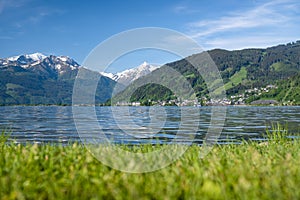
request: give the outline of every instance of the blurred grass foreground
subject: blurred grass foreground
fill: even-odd
[[[244,142],[240,144],[216,145],[208,155],[201,160],[199,156],[200,146],[191,146],[183,156],[168,167],[151,173],[133,174],[117,171],[102,164],[97,160],[82,146],[78,144],[72,144],[68,146],[60,146],[47,144],[43,145],[30,144],[24,145],[8,143],[2,133],[0,144],[0,199],[7,199],[300,199],[300,141],[296,139],[292,140],[278,135],[278,130],[282,127],[275,127],[274,136],[269,130],[267,134],[270,140],[262,143],[252,142]],[[143,145],[133,151],[147,152],[157,148],[150,145]]]

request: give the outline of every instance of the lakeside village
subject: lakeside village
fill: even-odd
[[[209,99],[205,97],[201,97],[200,101],[196,99],[192,100],[185,100],[177,99],[166,101],[156,101],[150,100],[142,102],[118,102],[117,101],[116,106],[193,106],[197,107],[204,106],[218,106],[239,105],[246,105],[246,100],[250,98],[251,97],[256,99],[260,99],[258,98],[265,93],[267,93],[272,89],[277,89],[277,86],[273,85],[267,85],[266,87],[249,89],[245,90],[245,92],[241,94],[233,95],[229,97],[222,99]],[[250,103],[254,105],[260,104],[263,105],[274,105],[279,104],[279,102],[275,100],[257,100]]]

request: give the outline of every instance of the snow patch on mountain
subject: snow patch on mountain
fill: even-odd
[[[112,73],[100,72],[100,74],[109,78],[116,81],[116,79],[117,75]]]
[[[80,67],[78,63],[72,59],[66,56],[57,56],[49,55],[51,56],[46,56],[40,53],[36,53],[32,54],[28,54],[16,56],[4,59],[0,59],[0,66],[10,65],[11,66],[19,66],[25,69],[32,71],[39,71],[42,73],[54,73],[63,74],[69,71],[77,70]]]
[[[26,55],[24,56],[28,59],[31,59],[35,61],[40,61],[46,58],[47,56],[44,55],[40,53],[34,53],[32,54]]]
[[[112,79],[126,86],[128,85],[139,78],[146,75],[159,68],[158,66],[150,65],[149,63],[145,62],[142,63],[142,64],[135,68],[125,70],[125,71],[114,74],[113,73],[109,73],[101,72],[102,75]]]
[[[60,56],[57,58],[64,62],[66,62],[68,59],[68,57],[64,56]]]
[[[21,56],[15,56],[7,58],[8,61],[13,61],[11,62],[17,61],[17,59]]]
[[[40,53],[35,53],[31,54],[28,54],[16,56],[14,56],[6,59],[9,61],[16,61],[22,56],[23,56],[27,59],[31,59],[33,61],[40,61],[46,58],[47,56],[44,55]]]

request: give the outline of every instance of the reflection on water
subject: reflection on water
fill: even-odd
[[[96,116],[93,107],[76,107],[80,114],[76,116],[76,121],[81,121],[76,124],[80,131],[81,139],[91,142],[107,142],[136,144],[145,143],[167,143],[176,142],[185,143],[192,142],[201,144],[205,138],[207,130],[209,127],[212,114],[211,107],[129,107],[96,107]],[[68,143],[80,140],[73,118],[72,107],[46,106],[8,106],[4,107],[0,107],[0,129],[4,129],[9,130],[14,141],[18,143],[32,142],[39,143],[49,142],[54,143]],[[300,107],[254,107],[227,107],[225,124],[222,133],[218,139],[218,143],[235,142],[243,139],[262,140],[266,128],[270,128],[272,123],[278,122],[288,125],[289,133],[296,135],[300,132]]]

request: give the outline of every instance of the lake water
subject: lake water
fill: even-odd
[[[72,107],[48,106],[5,106],[0,108],[0,130],[6,130],[11,133],[11,140],[17,143],[24,143],[28,142],[41,143],[47,142],[68,144],[76,141],[99,142],[108,141],[116,143],[127,143],[131,144],[142,143],[169,143],[173,142],[180,143],[192,142],[201,144],[206,137],[208,128],[211,126],[212,107],[203,107],[199,108],[193,107],[113,107],[113,110],[109,107],[77,107],[73,117]],[[264,135],[266,128],[270,128],[272,123],[279,122],[284,125],[287,125],[291,137],[298,137],[300,132],[300,107],[276,107],[230,106],[226,108],[226,118],[221,135],[217,134],[219,143],[237,142],[243,139],[260,140],[264,140]]]

